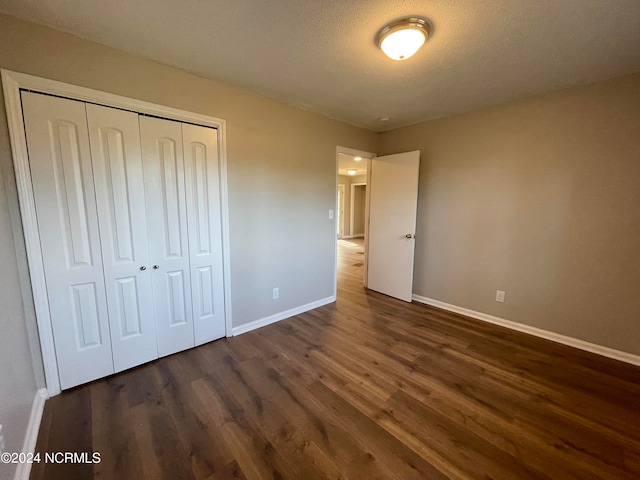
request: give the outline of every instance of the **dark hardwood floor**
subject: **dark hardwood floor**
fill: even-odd
[[[342,242],[339,251],[338,302],[238,337],[217,341],[66,392],[46,402],[37,448],[37,452],[99,452],[102,462],[94,464],[35,464],[31,479],[308,479],[551,479],[640,478],[640,368],[419,304],[408,304],[362,289],[362,242]]]

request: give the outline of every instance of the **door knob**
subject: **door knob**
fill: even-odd
[[[405,238],[409,239],[414,238],[414,235],[410,234],[406,234],[405,237]]]
[[[153,269],[157,270],[158,269],[160,268],[159,265],[153,265]]]
[[[143,265],[142,267],[141,265],[139,269],[142,271],[146,270],[147,267]]]

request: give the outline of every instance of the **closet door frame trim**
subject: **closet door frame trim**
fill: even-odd
[[[21,90],[53,95],[164,118],[217,129],[219,145],[221,214],[222,232],[225,322],[225,336],[231,336],[231,308],[229,234],[226,140],[226,124],[225,120],[78,86],[8,70],[2,69],[1,74],[10,139],[14,167],[32,291],[48,396],[56,395],[61,392],[44,271],[44,267],[37,221],[22,109]]]

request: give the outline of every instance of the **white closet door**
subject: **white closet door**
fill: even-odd
[[[61,388],[66,389],[114,373],[110,338],[92,169],[86,120],[85,103],[25,92],[22,96],[25,126],[48,296]]]
[[[144,186],[138,114],[130,112],[91,104],[86,105],[96,193],[98,217],[102,242],[103,262],[115,372],[118,372],[158,358],[148,243],[146,211],[144,200]]]
[[[142,143],[145,191],[149,241],[152,269],[153,291],[156,316],[156,326],[159,356],[164,356],[195,346],[194,339],[186,207],[182,135],[181,123],[162,119],[139,116]]]
[[[183,124],[184,157],[189,237],[189,244],[195,341],[199,345],[225,336],[221,216],[217,135],[216,129],[188,124]]]

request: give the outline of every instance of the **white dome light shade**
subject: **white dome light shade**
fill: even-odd
[[[401,30],[391,33],[382,41],[380,46],[381,48],[387,56],[395,60],[403,60],[408,58],[415,54],[424,43],[426,39],[423,32],[419,30]]]
[[[348,175],[352,176],[356,174],[357,173],[357,169],[348,169],[347,171]]]
[[[415,54],[425,42],[429,36],[430,30],[429,24],[425,20],[420,18],[411,17],[396,21],[384,27],[378,34],[377,41],[379,46],[387,56],[395,60],[404,60]]]

